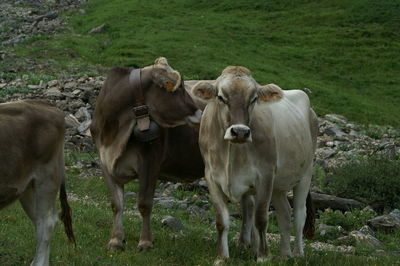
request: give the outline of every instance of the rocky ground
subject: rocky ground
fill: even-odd
[[[81,177],[87,177],[101,174],[89,130],[96,99],[106,77],[98,76],[62,77],[56,80],[32,82],[28,75],[23,75],[17,78],[4,77],[0,75],[0,92],[13,88],[22,89],[25,93],[18,93],[8,94],[0,98],[0,103],[25,99],[48,99],[64,112],[67,126],[66,145],[67,149],[87,152],[93,155],[94,159],[89,165],[78,161],[74,167],[82,169]],[[378,154],[391,159],[400,158],[400,130],[389,127],[370,127],[362,126],[352,123],[342,116],[334,114],[329,114],[319,118],[319,125],[318,148],[316,154],[316,162],[327,174],[335,167],[352,160],[356,161],[374,154]],[[0,2],[0,60],[13,56],[10,50],[2,51],[1,47],[11,47],[30,37],[40,34],[52,34],[66,27],[65,21],[59,16],[61,11],[72,8],[79,9],[79,5],[86,0],[20,1],[4,0]],[[355,207],[363,208],[364,212],[373,213],[374,218],[368,221],[368,224],[355,231],[347,232],[342,228],[319,223],[316,234],[323,235],[328,234],[333,231],[341,235],[337,241],[345,243],[355,242],[376,248],[380,253],[383,243],[375,238],[375,230],[381,229],[390,230],[400,227],[400,210],[393,210],[389,215],[379,216],[370,208],[357,201],[321,194],[318,187],[313,186],[314,199],[319,208],[328,212],[337,209],[343,211]],[[207,184],[203,179],[190,184],[184,184],[162,183],[157,189],[155,197],[156,204],[165,208],[181,208],[187,210],[192,215],[200,217],[211,208],[207,196]],[[310,246],[317,250],[331,250],[343,252],[354,252],[354,247],[350,245],[336,245],[320,242],[313,242]],[[185,230],[182,222],[173,217],[165,217],[162,222],[165,226],[169,226],[171,230],[180,231]],[[182,199],[177,199],[176,194],[177,190],[196,191],[193,196]],[[278,240],[279,236],[271,234],[267,236],[273,241]],[[136,197],[135,193],[127,192],[125,197]],[[37,67],[33,61],[29,61],[30,69]],[[233,215],[234,220],[241,215]],[[213,224],[213,220],[208,223]]]

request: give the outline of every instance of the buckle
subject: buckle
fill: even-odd
[[[133,111],[137,119],[138,118],[142,118],[148,116],[149,116],[148,107],[147,105],[143,105],[139,106],[133,107]]]

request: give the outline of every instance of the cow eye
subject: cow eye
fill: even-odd
[[[226,104],[227,104],[227,101],[220,95],[218,95],[218,100],[223,103]]]

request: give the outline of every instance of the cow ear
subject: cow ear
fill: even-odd
[[[152,72],[152,74],[153,82],[157,84],[159,86],[165,89],[169,92],[172,92],[179,88],[181,84],[181,78],[180,74],[176,71],[168,71],[164,69],[160,68],[154,68]]]
[[[258,87],[258,92],[259,100],[263,102],[272,102],[279,101],[283,96],[283,90],[278,86],[274,84],[269,84],[267,85]]]
[[[206,81],[200,81],[194,85],[192,89],[192,94],[197,97],[203,100],[208,101],[216,97],[217,95],[217,90],[215,86],[211,83]]]

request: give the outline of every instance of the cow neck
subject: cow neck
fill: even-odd
[[[134,99],[134,104],[133,111],[135,115],[137,125],[140,131],[145,131],[149,129],[150,125],[150,119],[149,114],[148,107],[145,103],[144,95],[142,87],[141,73],[141,69],[133,69],[130,74],[129,77],[129,83],[133,89]]]

